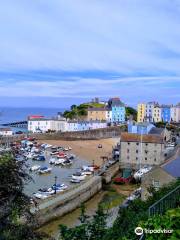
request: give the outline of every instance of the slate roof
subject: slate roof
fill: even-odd
[[[149,134],[163,134],[164,130],[164,128],[159,128],[153,127],[149,132]]]
[[[175,159],[162,165],[162,168],[172,176],[177,178],[180,177],[180,156]]]

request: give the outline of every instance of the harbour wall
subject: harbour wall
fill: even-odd
[[[106,138],[120,137],[121,134],[124,130],[118,126],[113,126],[115,127],[109,127],[100,129],[96,129],[84,131],[63,132],[52,133],[34,134],[24,134],[8,136],[4,136],[0,138],[0,143],[2,144],[6,144],[6,145],[12,142],[21,140],[22,139],[27,137],[34,137],[39,140],[94,140]]]
[[[117,163],[113,165],[107,170],[106,171],[103,175],[102,177],[103,183],[107,184],[111,182],[113,177],[118,173],[120,169],[119,162],[117,162]]]
[[[119,137],[122,131],[122,129],[118,126],[114,126],[116,127],[110,127],[106,128],[89,130],[85,131],[61,132],[56,133],[38,134],[34,134],[33,136],[37,138],[39,140],[61,140],[59,139],[68,140],[93,140],[105,138]]]
[[[59,194],[51,199],[50,199],[39,204],[38,209],[34,208],[31,209],[31,211],[36,217],[38,222],[38,226],[41,226],[47,223],[68,213],[74,210],[79,207],[80,207],[81,204],[85,202],[91,198],[98,192],[102,189],[102,177],[100,176],[93,176],[86,182],[70,191],[63,194]]]

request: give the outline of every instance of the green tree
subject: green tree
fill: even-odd
[[[12,154],[8,154],[0,156],[0,239],[5,240],[20,240],[24,239],[29,240],[35,240],[42,239],[43,235],[36,233],[35,228],[35,220],[30,212],[30,199],[24,193],[24,184],[31,180],[29,176],[25,171],[25,167],[24,162],[20,161],[15,161]],[[22,219],[25,220],[26,218],[26,223],[22,224]]]
[[[130,107],[126,107],[125,111],[126,109],[126,119],[127,119],[131,116],[134,118],[132,119],[136,121],[137,119],[137,112],[134,108]]]
[[[77,107],[74,103],[71,107],[71,110],[73,110],[77,108]]]
[[[164,229],[169,230],[173,230],[173,232],[171,233],[165,233],[149,234],[145,234],[146,239],[149,240],[156,240],[173,239],[171,240],[180,239],[180,232],[179,228],[180,224],[180,208],[176,208],[168,211],[163,215],[162,216],[158,215],[148,219],[148,220],[144,222],[140,222],[139,226],[140,226],[144,229],[157,230],[161,229],[162,230]]]

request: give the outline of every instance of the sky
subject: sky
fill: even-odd
[[[180,102],[180,0],[60,0],[7,0],[1,1],[0,14],[0,106],[55,107],[67,107],[74,103],[79,103],[90,100],[95,97],[105,100],[114,96],[119,96],[124,103],[131,106],[136,106],[138,102],[157,101],[161,103],[175,103]]]

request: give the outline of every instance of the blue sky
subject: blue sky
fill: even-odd
[[[180,0],[70,0],[31,0],[8,0],[1,2],[0,15],[0,106],[44,106],[65,107],[71,104],[86,101],[96,96],[105,99],[111,96],[119,96],[125,103],[134,106],[139,102],[156,100],[162,103],[176,103],[180,101]]]

